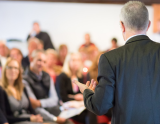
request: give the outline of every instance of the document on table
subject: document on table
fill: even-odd
[[[82,107],[78,108],[71,108],[67,110],[62,111],[59,116],[59,117],[66,118],[67,119],[80,114],[86,109],[83,105]]]

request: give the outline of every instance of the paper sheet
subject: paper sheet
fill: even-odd
[[[77,108],[71,108],[67,110],[61,112],[59,116],[60,117],[68,119],[69,118],[73,117],[73,116],[81,114],[81,112],[82,112],[86,109],[83,105],[83,107]]]

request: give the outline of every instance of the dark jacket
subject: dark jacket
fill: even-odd
[[[40,33],[35,36],[37,38],[41,40],[42,40],[43,44],[44,44],[44,48],[45,50],[49,48],[55,49],[53,45],[49,35],[47,34],[49,33],[43,32],[41,31]],[[27,40],[30,38],[30,35],[28,35]]]
[[[160,44],[152,41],[145,35],[138,35],[140,36],[135,36],[128,40],[125,45],[117,49],[111,51],[104,54],[100,57],[98,73],[98,81],[99,83],[95,90],[95,93],[87,89],[84,92],[84,98],[85,106],[90,110],[95,113],[99,115],[105,114],[109,109],[109,108],[113,107],[112,124],[160,124]]]
[[[12,111],[11,110],[10,104],[8,98],[8,97],[5,91],[0,87],[0,92],[1,94],[0,95],[2,99],[1,98],[0,108],[2,108],[2,111],[5,117],[8,121],[10,124],[23,121],[30,121],[30,118],[24,118],[14,117],[14,115]],[[35,115],[36,114],[33,108],[32,107],[30,102],[28,96],[26,89],[24,89],[24,92],[27,97],[29,102],[29,106],[27,110],[29,114],[34,114]],[[1,115],[0,117],[1,119]]]
[[[8,122],[6,117],[5,116],[5,112],[4,114],[5,109],[4,98],[3,90],[0,86],[0,124],[7,123]]]
[[[76,93],[74,93],[72,89],[71,78],[66,75],[65,73],[61,73],[57,78],[56,83],[56,89],[59,99],[63,101],[64,102],[70,101],[71,100],[75,100],[73,98],[69,98],[68,96],[69,94],[74,95],[78,93],[80,93],[80,91],[79,91]],[[83,82],[83,77],[78,79],[80,81],[78,82]]]
[[[25,71],[30,65],[29,57],[27,56],[23,58],[22,61],[22,66]]]
[[[49,96],[48,97],[50,85],[50,78],[49,74],[43,71],[42,70],[42,75],[41,79],[38,79],[38,76],[29,69],[27,70],[26,71],[26,75],[22,78],[25,80],[29,83],[29,85],[31,88],[37,99],[41,99],[48,98]]]

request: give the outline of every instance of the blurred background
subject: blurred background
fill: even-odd
[[[39,23],[42,30],[48,33],[51,38],[51,40],[56,49],[61,44],[65,44],[68,46],[68,50],[71,52],[77,51],[79,47],[84,41],[84,35],[89,32],[91,40],[99,49],[99,50],[103,51],[111,47],[111,39],[115,36],[118,40],[118,45],[120,46],[125,44],[120,31],[119,20],[120,9],[122,8],[123,4],[127,1],[121,0],[78,0],[72,0],[68,1],[62,0],[61,1],[51,0],[45,1],[47,0],[39,0],[35,1],[0,1],[0,38],[7,41],[12,39],[13,40],[17,40],[22,41],[18,46],[10,42],[6,44],[9,48],[17,46],[17,48],[20,45],[20,49],[21,49],[25,57],[27,54],[27,47],[26,43],[27,37],[31,30],[32,26],[35,21]],[[154,22],[155,24],[154,18],[157,18],[154,14],[156,9],[154,11],[155,4],[159,2],[158,0],[153,1],[149,0],[141,0],[148,5],[147,6],[149,13],[150,19],[152,22],[151,27],[148,32],[148,36],[152,36],[154,29]]]

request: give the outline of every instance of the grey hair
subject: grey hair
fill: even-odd
[[[46,52],[43,50],[34,50],[31,55],[31,56],[33,59],[40,53],[42,53],[46,55]]]
[[[120,19],[126,27],[127,28],[134,31],[142,31],[147,30],[147,29],[149,22],[149,15],[148,11],[146,7],[142,2],[138,1],[130,1],[126,3],[121,10],[120,17]]]
[[[37,43],[35,44],[40,44],[41,42],[38,38],[34,37],[32,37],[28,39],[28,45],[33,42]]]

